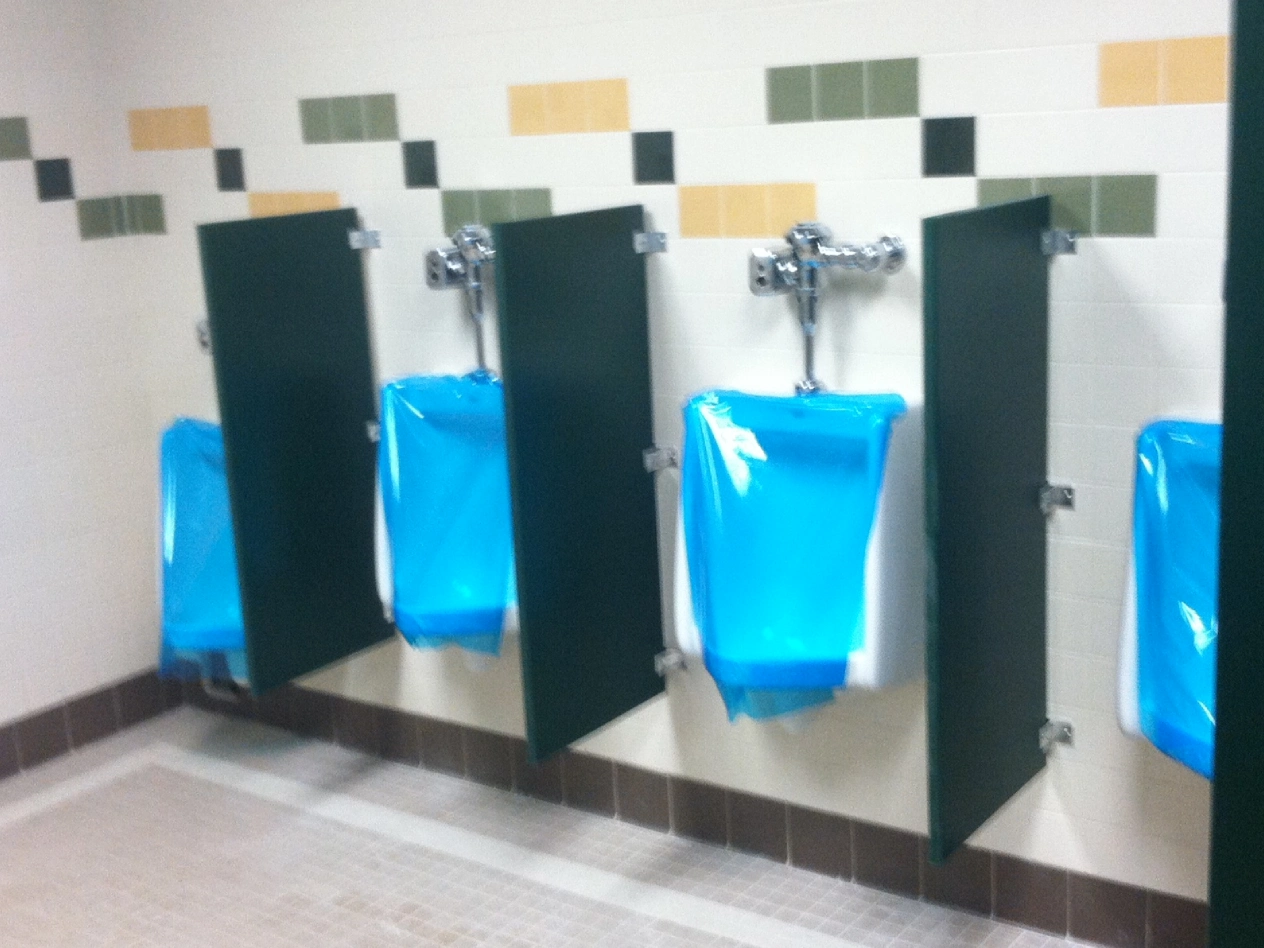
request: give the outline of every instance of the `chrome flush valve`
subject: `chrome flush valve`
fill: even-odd
[[[453,246],[432,249],[426,256],[426,282],[431,289],[464,288],[468,314],[475,323],[476,333],[477,356],[479,371],[490,376],[486,363],[483,329],[485,317],[485,269],[493,263],[495,256],[490,231],[481,225],[467,225],[458,229],[452,236]]]

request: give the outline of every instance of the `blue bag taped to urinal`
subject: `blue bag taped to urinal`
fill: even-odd
[[[908,409],[901,396],[820,394],[782,398],[713,390],[696,396],[685,405],[685,447],[682,468],[682,503],[693,609],[702,640],[705,664],[719,687],[731,720],[742,714],[763,718],[825,703],[847,680],[848,655],[864,644],[866,556],[882,484],[891,424]]]
[[[161,443],[162,662],[159,669],[167,677],[246,678],[245,639],[222,435],[218,424],[180,417],[164,432]]]
[[[503,395],[501,383],[488,373],[476,372],[466,376],[410,377],[390,382],[383,388],[379,463],[385,518],[392,551],[395,621],[402,634],[416,647],[442,647],[455,644],[476,652],[498,654],[506,609],[516,602]]]
[[[1218,564],[1222,427],[1216,424],[1182,421],[1158,421],[1146,427],[1138,438],[1134,520],[1137,627],[1137,692],[1141,730],[1158,749],[1205,776],[1212,776],[1215,724]]]

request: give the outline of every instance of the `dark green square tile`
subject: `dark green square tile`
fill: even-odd
[[[246,190],[242,149],[221,148],[215,150],[214,157],[218,190],[226,192],[241,192]]]
[[[819,64],[812,67],[814,102],[814,117],[819,120],[859,119],[864,117],[864,63],[854,62]]]
[[[923,159],[923,175],[927,177],[944,177],[951,176],[966,177],[975,175],[975,119],[971,116],[965,117],[922,119]]]
[[[1092,178],[1086,177],[1039,178],[1035,180],[1035,191],[1036,195],[1047,194],[1051,197],[1051,225],[1056,228],[1073,230],[1086,234],[1090,232],[1092,220]]]
[[[782,123],[810,121],[813,117],[812,94],[812,66],[776,67],[766,69],[766,97],[767,117],[768,123]]]
[[[25,117],[7,117],[0,119],[0,161],[30,159],[32,155],[30,144],[28,121]]]
[[[163,200],[160,195],[151,195],[131,195],[124,198],[124,205],[126,224],[126,234],[166,234]]]
[[[76,206],[81,239],[89,240],[116,236],[115,221],[111,206],[112,198],[96,198],[76,201]]]
[[[348,142],[363,141],[365,137],[365,127],[363,105],[363,97],[358,96],[336,97],[329,101],[333,142]]]
[[[634,132],[632,136],[634,160],[634,181],[639,184],[646,183],[674,183],[674,151],[673,134],[670,130],[658,132]]]
[[[381,94],[361,97],[364,120],[364,139],[371,141],[390,141],[399,139],[395,94]]]
[[[405,188],[438,188],[435,141],[431,140],[403,142],[402,147],[404,163]]]
[[[503,189],[481,190],[477,192],[478,219],[481,224],[490,225],[512,221],[517,219],[514,197],[514,191]]]
[[[303,142],[308,143],[327,143],[333,141],[332,122],[329,98],[303,99],[299,102]]]
[[[441,199],[445,234],[450,235],[464,225],[478,222],[478,212],[475,192],[470,190],[446,190],[441,192]]]
[[[978,179],[977,184],[977,191],[978,203],[980,207],[985,206],[1030,198],[1034,196],[1033,180],[1024,178],[1012,179],[998,179]]]
[[[1092,234],[1100,236],[1154,236],[1156,223],[1157,177],[1153,175],[1129,175],[1125,176],[1099,176],[1094,179],[1095,188],[1094,215]]]
[[[73,199],[74,195],[70,161],[65,158],[39,160],[35,161],[37,196],[41,202]]]
[[[919,112],[919,77],[918,60],[914,58],[869,61],[864,64],[866,75],[866,115],[871,118],[916,116]]]
[[[520,189],[513,192],[514,208],[514,219],[521,220],[551,216],[551,191],[547,189]],[[480,210],[482,207],[482,201],[480,197]],[[492,222],[484,220],[487,224]]]

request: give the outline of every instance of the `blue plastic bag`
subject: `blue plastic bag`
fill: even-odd
[[[222,436],[219,425],[180,417],[164,432],[161,444],[162,511],[161,528],[163,658],[159,668],[168,677],[246,678],[245,640]]]
[[[744,713],[757,719],[825,703],[847,680],[848,656],[865,643],[865,561],[881,488],[891,424],[907,410],[901,396],[821,394],[783,398],[713,390],[694,397],[684,406],[685,446],[682,467],[682,502],[693,608],[702,639],[705,664],[717,683],[731,720]]]
[[[1146,427],[1138,437],[1134,518],[1137,618],[1137,689],[1142,732],[1158,749],[1205,776],[1212,777],[1215,723],[1218,563],[1222,426],[1215,424],[1180,421],[1158,421]]]
[[[402,634],[417,647],[442,647],[454,644],[478,652],[498,654],[506,609],[516,601],[503,394],[501,383],[486,373],[477,372],[466,376],[410,377],[386,384],[382,398],[382,426],[379,461],[385,519],[392,549],[395,621]]]

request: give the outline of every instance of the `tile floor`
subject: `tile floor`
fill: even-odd
[[[1066,941],[884,893],[761,859],[301,739],[261,726],[184,708],[0,784],[0,946],[314,946],[637,946],[775,946],[779,948],[966,948],[1052,948]]]

